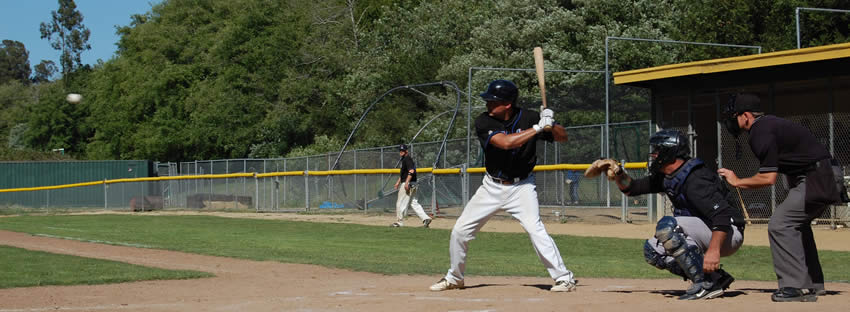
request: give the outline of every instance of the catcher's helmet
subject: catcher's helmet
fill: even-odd
[[[484,93],[480,94],[483,100],[488,101],[504,101],[508,102],[515,103],[518,96],[518,89],[516,85],[512,82],[508,80],[494,80],[489,84],[487,89]]]
[[[679,131],[671,129],[665,129],[657,132],[650,137],[650,142],[651,154],[655,154],[655,158],[650,162],[650,171],[654,173],[660,172],[662,166],[671,163],[677,158],[686,159],[690,159],[690,151],[687,138]]]

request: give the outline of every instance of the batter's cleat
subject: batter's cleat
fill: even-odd
[[[423,220],[423,227],[428,228],[429,228],[429,226],[432,221],[432,219],[427,219]]]
[[[400,227],[404,225],[400,222],[395,222],[390,225],[392,227]]]
[[[463,281],[459,281],[455,284],[449,282],[444,278],[441,279],[441,280],[431,286],[430,285],[430,290],[433,291],[441,291],[453,289],[463,289],[464,285]]]
[[[817,295],[815,289],[804,289],[788,287],[784,287],[779,289],[772,294],[771,298],[773,302],[817,302]]]
[[[570,281],[572,282],[564,281],[557,281],[550,289],[550,291],[555,292],[571,292],[577,290],[576,285],[577,281]]]

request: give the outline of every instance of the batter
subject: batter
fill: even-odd
[[[536,139],[564,142],[568,139],[564,127],[554,123],[554,112],[546,108],[539,113],[514,106],[518,96],[518,89],[513,82],[505,80],[494,80],[481,96],[487,103],[487,111],[478,116],[475,121],[476,132],[484,152],[486,172],[483,182],[464,209],[453,228],[449,244],[451,266],[444,278],[429,288],[434,291],[464,288],[465,262],[469,243],[492,216],[502,209],[518,220],[529,235],[536,253],[555,283],[549,290],[560,292],[575,291],[576,285],[573,273],[567,269],[554,241],[547,232],[540,218],[535,179],[532,171],[536,163]],[[550,131],[544,131],[545,126],[552,126]]]

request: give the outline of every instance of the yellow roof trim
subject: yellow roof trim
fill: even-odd
[[[614,73],[614,84],[623,84],[676,77],[723,72],[781,65],[850,57],[850,43],[838,44],[760,54],[716,59],[661,66]]]

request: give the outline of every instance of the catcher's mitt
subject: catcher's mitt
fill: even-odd
[[[620,167],[616,161],[612,159],[600,159],[593,162],[589,168],[585,171],[584,175],[589,178],[592,178],[597,176],[604,172],[605,172],[609,180],[613,180],[620,170]]]

